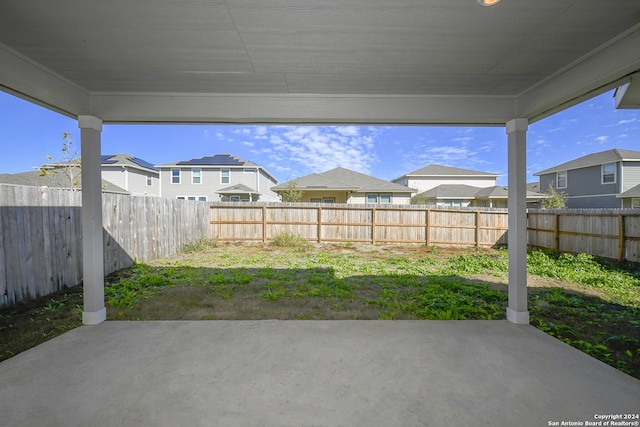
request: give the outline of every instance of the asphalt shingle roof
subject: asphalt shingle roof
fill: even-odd
[[[101,155],[101,165],[124,165],[140,169],[153,171],[158,173],[158,170],[155,166],[148,162],[144,160],[134,156],[127,154],[117,154],[113,155]]]
[[[55,174],[48,174],[40,177],[40,171],[32,171],[13,174],[0,174],[0,183],[36,187],[63,188],[70,188],[70,186],[67,178],[61,175],[61,173]],[[130,194],[128,191],[103,179],[102,182],[102,186],[103,192],[123,194]],[[77,176],[78,187],[81,187],[81,176]]]
[[[443,184],[419,194],[431,199],[490,199],[508,199],[508,188],[505,186],[495,186],[483,188],[460,184]],[[547,196],[536,192],[526,191],[527,198],[538,198]]]
[[[617,197],[621,198],[636,197],[640,197],[640,185],[637,185],[622,193]]]
[[[609,150],[590,154],[570,161],[536,173],[533,175],[538,176],[558,172],[582,168],[617,162],[622,160],[629,161],[640,161],[640,151],[627,150],[623,149],[613,149]]]
[[[431,164],[416,170],[403,176],[436,176],[440,177],[445,176],[461,176],[492,177],[497,177],[501,175],[485,172],[466,169],[435,164]]]
[[[180,166],[215,166],[252,167],[258,167],[259,165],[227,153],[217,154],[211,156],[207,156],[199,158],[186,160],[160,165],[159,167]]]
[[[244,184],[237,184],[217,190],[216,191],[216,192],[222,194],[229,193],[240,194],[238,193],[247,194],[257,194],[257,191]]]
[[[304,176],[294,180],[298,188],[306,191],[323,190],[349,190],[362,192],[363,191],[380,191],[412,193],[417,191],[405,186],[357,172],[344,168],[338,167],[322,173],[315,173]],[[284,190],[290,182],[271,187],[273,191]]]

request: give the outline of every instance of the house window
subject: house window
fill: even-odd
[[[201,169],[193,169],[192,172],[192,184],[201,184]]]
[[[323,203],[335,203],[335,198],[331,197],[329,198],[323,198]]]
[[[146,178],[146,185],[148,186],[152,186],[152,175],[149,173],[147,173]]]
[[[601,170],[601,183],[603,184],[607,184],[616,183],[616,164],[615,163],[611,164],[602,165]]]
[[[310,201],[310,203],[321,203],[322,201],[322,199],[320,198],[311,198]]]
[[[230,196],[230,201],[233,202],[240,202],[240,197],[238,196]]]
[[[256,169],[250,168],[247,168],[243,169],[243,172],[246,173],[255,173],[256,171]]]
[[[196,201],[207,201],[207,196],[178,196],[177,199],[183,200]]]
[[[179,169],[172,169],[171,172],[171,183],[174,184],[180,184],[181,180],[181,170]]]
[[[198,199],[198,201],[207,201],[207,197],[205,196],[199,196]]]
[[[376,194],[367,194],[366,197],[366,203],[369,204],[377,204],[378,200],[378,195]]]
[[[230,170],[228,169],[221,169],[221,182],[222,184],[226,184],[230,183]]]
[[[631,207],[635,209],[639,209],[640,207],[640,198],[632,198],[631,201]]]
[[[556,188],[560,189],[562,188],[566,188],[567,186],[567,172],[565,171],[563,172],[557,172],[556,177]]]
[[[380,203],[383,204],[391,204],[391,194],[381,194],[380,197]]]

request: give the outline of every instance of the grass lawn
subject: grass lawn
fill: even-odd
[[[446,249],[437,247],[357,244],[311,245],[290,239],[275,241],[281,246],[258,244],[218,244],[214,242],[197,242],[175,256],[133,266],[109,276],[106,281],[105,295],[109,320],[238,319],[504,319],[507,301],[507,253],[503,250]],[[529,301],[531,325],[631,375],[640,379],[640,274],[599,263],[587,255],[559,255],[533,250],[529,254]],[[0,361],[81,324],[81,288],[77,287],[41,300],[0,312]]]

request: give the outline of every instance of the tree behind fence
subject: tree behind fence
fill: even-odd
[[[0,307],[6,307],[82,283],[82,254],[81,193],[76,191],[4,185],[0,185]],[[105,275],[129,266],[136,260],[142,261],[167,256],[177,251],[185,244],[207,236],[209,207],[206,203],[169,199],[103,193],[103,218]]]

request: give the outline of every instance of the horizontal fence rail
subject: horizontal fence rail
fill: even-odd
[[[478,247],[507,245],[508,213],[503,209],[444,209],[422,206],[389,206],[280,203],[265,204],[251,203],[211,203],[104,193],[103,198],[103,218],[105,275],[129,266],[136,260],[144,261],[173,254],[186,244],[202,238],[230,241],[250,241],[267,242],[283,233],[292,233],[314,242],[354,242]],[[0,309],[82,283],[82,250],[81,193],[67,190],[0,185]],[[529,246],[563,252],[583,253],[620,261],[640,262],[640,210],[607,209],[603,210],[528,210],[528,242]]]
[[[6,185],[0,185],[0,308],[10,306],[58,291],[66,287],[74,286],[82,282],[82,249],[81,192],[66,190]],[[143,261],[170,255],[176,252],[184,245],[195,240],[207,237],[209,208],[207,203],[181,200],[103,193],[103,225],[105,274],[131,266],[135,260]]]
[[[310,241],[321,242],[406,243],[418,243],[430,245],[475,246],[475,247],[505,245],[508,220],[506,210],[487,210],[447,209],[407,206],[374,206],[280,203],[276,204],[216,203],[211,205],[210,216],[210,238],[225,241],[255,241],[266,242],[283,233],[293,233]]]
[[[621,262],[626,261],[636,263],[640,262],[640,209],[568,209],[566,210],[529,210],[527,219],[528,229],[528,240],[529,246],[538,248],[549,249],[557,252],[586,253],[597,257],[615,260]]]

